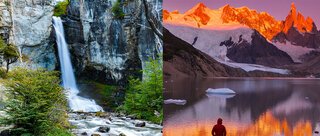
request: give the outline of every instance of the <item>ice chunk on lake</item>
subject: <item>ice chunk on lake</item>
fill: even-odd
[[[172,99],[167,99],[169,100],[164,100],[164,103],[167,104],[172,104],[181,105],[185,105],[187,101],[186,100]]]
[[[216,97],[220,98],[229,99],[227,98],[232,98],[236,95],[234,94],[220,94],[208,93],[206,94],[209,98],[213,97],[211,98],[218,98]]]
[[[208,88],[206,91],[206,93],[211,94],[227,94],[225,95],[230,94],[234,94],[237,93],[232,90],[228,88],[220,88],[216,89]]]

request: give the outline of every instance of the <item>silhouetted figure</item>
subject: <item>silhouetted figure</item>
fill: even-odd
[[[198,38],[199,37],[195,37],[193,42],[192,45],[193,47],[196,42]]]
[[[212,132],[211,132],[213,136],[226,136],[226,130],[224,125],[222,125],[222,120],[220,117],[217,121],[217,124],[213,127]]]

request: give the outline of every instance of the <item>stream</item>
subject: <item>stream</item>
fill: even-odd
[[[98,134],[101,136],[162,136],[162,126],[160,125],[154,124],[148,121],[144,121],[140,120],[132,119],[124,115],[115,113],[107,113],[103,116],[95,116],[96,113],[70,113],[69,116],[69,122],[73,125],[77,127],[77,129],[73,129],[72,131],[74,135],[81,136],[90,136],[94,134]],[[137,124],[141,124],[142,123],[145,122],[145,126],[143,127],[139,127],[135,125]],[[99,128],[103,130],[107,128],[110,128],[107,132],[102,133],[104,132],[99,131]]]
[[[146,121],[132,119],[123,115],[115,113],[103,113],[103,116],[95,116],[97,111],[103,111],[103,108],[97,104],[94,100],[82,97],[78,95],[79,91],[74,74],[70,57],[68,46],[65,39],[64,31],[62,21],[59,17],[53,17],[53,22],[56,33],[59,56],[61,66],[62,80],[62,86],[70,91],[67,92],[68,101],[70,108],[74,111],[79,111],[77,112],[69,113],[69,122],[77,128],[72,130],[72,133],[79,136],[143,136],[162,136],[162,126]],[[141,123],[145,124],[141,126],[135,126],[137,125],[141,125]]]

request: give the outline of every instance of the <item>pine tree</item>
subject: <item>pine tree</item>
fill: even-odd
[[[60,85],[60,81],[57,72],[53,71],[45,71],[44,69],[30,70],[19,68],[15,69],[8,74],[9,79],[4,81],[8,93],[7,98],[8,98],[4,103],[4,107],[3,111],[5,111],[7,116],[0,119],[1,124],[14,125],[14,128],[11,129],[13,135],[20,135],[24,133],[27,133],[35,135],[47,135],[51,133],[56,133],[54,129],[66,130],[62,128],[64,125],[68,125],[67,121],[67,113],[66,115],[67,107],[67,99],[65,95],[64,90]]]
[[[142,81],[138,79],[133,79],[132,77],[129,81],[129,86],[126,93],[126,99],[123,106],[121,107],[126,113],[139,115],[138,116],[138,118],[148,119],[149,120],[160,123],[162,122],[163,106],[162,108],[163,100],[162,92],[163,86],[162,62],[162,58],[161,56],[159,60],[153,60],[150,58],[146,65],[145,69],[141,72],[144,72],[144,77]],[[160,116],[155,114],[155,113],[159,112]]]

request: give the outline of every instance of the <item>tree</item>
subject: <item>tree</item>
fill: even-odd
[[[163,100],[162,92],[163,88],[163,80],[162,55],[159,56],[161,57],[153,61],[151,57],[148,62],[146,64],[145,70],[141,70],[145,73],[145,75],[142,81],[139,79],[134,79],[132,77],[129,81],[129,86],[126,93],[126,99],[123,106],[119,108],[122,109],[127,113],[132,114],[136,114],[141,118],[150,120],[156,122],[161,123],[162,121],[163,106],[162,108]]]
[[[6,62],[6,69],[7,67],[6,73],[8,73],[9,69],[9,65],[17,61],[19,57],[18,53],[17,53],[18,51],[17,46],[13,44],[8,44],[4,43],[1,37],[0,38],[0,52],[3,57],[3,58]]]
[[[22,68],[14,69],[14,70],[8,74],[9,78],[8,80],[3,81],[8,92],[7,99],[4,103],[4,107],[3,111],[5,111],[7,116],[0,119],[1,124],[14,125],[14,128],[10,129],[12,135],[30,134],[33,135],[54,135],[59,131],[67,136],[68,132],[62,130],[67,130],[62,126],[68,125],[67,120],[67,99],[63,89],[60,85],[60,81],[58,76],[58,72],[54,71],[47,71],[43,69],[30,70]]]
[[[69,3],[69,1],[67,0],[66,1],[62,1],[57,4],[54,9],[54,16],[60,17],[61,15],[65,15],[67,11],[67,7]]]
[[[114,3],[112,7],[112,12],[114,13],[114,17],[118,18],[119,19],[123,19],[125,15],[125,13],[123,13],[122,8],[119,1],[118,1],[114,2]]]

